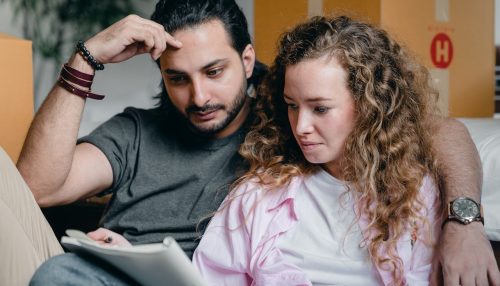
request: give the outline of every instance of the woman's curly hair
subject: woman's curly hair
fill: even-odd
[[[307,162],[294,138],[287,116],[287,106],[283,99],[284,81],[286,68],[305,60],[327,57],[335,57],[347,72],[347,84],[354,100],[356,113],[355,126],[344,146],[345,161],[342,167],[343,180],[349,182],[349,190],[356,200],[367,213],[370,223],[367,231],[376,233],[366,242],[373,261],[377,266],[390,265],[395,281],[403,282],[403,264],[396,251],[396,242],[413,222],[425,220],[418,214],[423,206],[418,196],[424,178],[427,174],[437,182],[436,165],[430,141],[430,122],[435,114],[436,93],[429,85],[429,75],[427,70],[416,62],[407,52],[382,29],[344,16],[336,17],[315,17],[283,34],[279,43],[278,54],[267,76],[259,89],[259,100],[256,105],[254,122],[240,150],[240,154],[250,163],[250,170],[237,181],[236,185],[255,179],[269,190],[288,184],[293,176],[312,174],[319,166]],[[385,250],[391,259],[384,259],[380,249]]]

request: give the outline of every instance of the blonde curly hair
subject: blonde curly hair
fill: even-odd
[[[354,100],[356,113],[355,126],[344,147],[343,179],[349,182],[349,190],[367,213],[370,223],[366,231],[376,233],[366,243],[373,262],[379,266],[386,264],[392,267],[393,276],[397,284],[402,283],[404,270],[401,259],[397,256],[396,243],[403,233],[408,230],[412,222],[424,220],[418,212],[423,206],[418,196],[424,177],[429,174],[437,183],[437,170],[430,139],[431,128],[429,122],[435,114],[436,93],[429,85],[429,75],[427,70],[416,62],[405,50],[382,29],[344,16],[336,17],[315,17],[283,34],[279,43],[278,53],[268,75],[259,89],[259,97],[255,110],[255,120],[239,152],[250,164],[249,171],[236,182],[236,186],[251,180],[259,182],[270,191],[286,184],[295,176],[312,174],[319,166],[307,162],[293,136],[287,114],[287,106],[283,98],[285,69],[307,59],[315,59],[325,56],[335,57],[347,72],[347,84]],[[391,259],[383,259],[380,249],[385,249]]]

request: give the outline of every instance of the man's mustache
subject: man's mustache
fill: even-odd
[[[189,113],[202,112],[202,113],[215,111],[219,109],[223,109],[224,107],[224,105],[220,104],[207,104],[201,107],[200,107],[193,105],[190,106],[186,108],[186,113]]]

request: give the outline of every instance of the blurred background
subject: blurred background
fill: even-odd
[[[276,39],[283,30],[311,15],[338,13],[344,13],[382,25],[408,46],[429,69],[441,94],[440,105],[443,113],[456,117],[493,117],[495,112],[500,112],[500,97],[495,95],[495,47],[500,45],[499,10],[498,0],[411,0],[407,1],[389,0],[239,0],[238,3],[249,20],[249,27],[255,42],[258,58],[269,65],[273,57]],[[33,49],[33,110],[37,110],[55,81],[61,65],[69,58],[77,39],[86,39],[98,31],[126,15],[132,13],[148,18],[154,9],[155,0],[134,1],[130,0],[113,1],[79,0],[0,0],[0,32],[19,38],[32,40]],[[107,95],[104,101],[88,100],[79,135],[85,135],[101,123],[127,106],[152,107],[155,101],[151,98],[159,92],[160,75],[154,63],[148,55],[142,55],[123,63],[106,65],[106,69],[97,73],[93,91]]]

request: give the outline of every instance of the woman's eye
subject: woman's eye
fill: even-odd
[[[321,114],[324,113],[326,113],[329,109],[328,107],[322,106],[317,106],[319,107],[315,107],[314,111]]]
[[[294,110],[298,109],[298,106],[295,104],[291,103],[287,103],[288,108]]]

